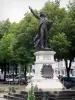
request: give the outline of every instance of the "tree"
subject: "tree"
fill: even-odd
[[[57,37],[59,37],[58,41],[58,45],[54,43],[57,41],[56,35],[55,37],[54,35],[51,41],[53,44],[52,48],[53,47],[54,48],[58,48],[57,53],[57,55],[60,55],[56,57],[60,58],[59,59],[63,58],[65,61],[67,73],[68,78],[69,77],[69,73],[71,68],[71,65],[74,59],[75,55],[75,22],[74,15],[75,11],[74,13],[72,9],[70,11],[69,9],[66,13],[66,15],[63,19],[60,25],[61,26],[60,30],[62,31],[56,32],[57,33]],[[58,34],[60,32],[61,35],[63,31],[63,33],[65,33],[66,38],[64,39],[68,42],[65,43],[68,43],[68,47],[67,45],[64,44],[64,51],[63,49],[62,51],[62,44],[61,43],[63,43],[60,41],[61,39]],[[70,62],[68,67],[68,59]],[[64,54],[63,55],[63,50],[64,52],[65,50]],[[62,39],[63,41],[63,37],[62,35]],[[61,52],[59,50],[60,48]],[[67,52],[65,51],[67,50]],[[64,43],[64,40],[63,42]],[[59,44],[60,43],[60,46]],[[65,47],[66,46],[66,49]]]
[[[8,18],[7,20],[0,22],[0,39],[4,34],[4,33],[8,34],[9,32],[10,24],[11,24]]]
[[[51,19],[56,18],[56,20],[53,24],[51,30],[49,32],[49,39],[52,39],[53,36],[59,34],[57,33],[62,33],[62,22],[65,17],[66,17],[67,13],[65,9],[66,8],[60,8],[60,1],[59,0],[55,0],[55,2],[49,2],[51,1],[46,2],[43,8],[42,9],[46,14],[47,15],[49,20],[53,20]],[[48,43],[49,48],[50,46],[50,44]],[[49,41],[48,40],[48,42],[49,42]]]
[[[50,46],[55,50],[53,51],[57,51],[56,52],[55,58],[58,58],[60,60],[64,58],[65,57],[67,57],[65,55],[69,52],[67,48],[71,47],[70,46],[70,42],[66,40],[68,39],[67,38],[65,34],[66,33],[60,33],[58,34],[53,36],[53,37],[50,41]]]
[[[20,26],[19,23],[14,22],[12,23],[11,23],[8,31],[9,33],[18,34]]]
[[[59,59],[57,60],[59,61],[63,59],[65,60],[66,70],[67,70],[67,74],[69,77],[69,72],[71,65],[69,68],[67,62],[68,61],[70,57],[69,56],[69,49],[71,45],[71,44],[67,39],[67,35],[66,37],[65,33],[60,33],[58,34],[53,36],[53,37],[50,41],[50,45],[54,51],[56,51],[55,59]]]
[[[34,60],[34,53],[33,55],[34,51],[34,46],[33,37],[35,37],[35,35],[37,32],[38,24],[36,19],[32,14],[26,13],[24,18],[19,22],[19,28],[17,33],[15,34],[15,38],[12,44],[12,52],[15,58],[20,65],[25,66],[25,77],[26,75],[27,67],[30,62],[32,64]]]
[[[23,66],[25,66],[25,80],[26,78],[26,73],[28,64],[33,62],[33,49],[32,51],[33,44],[32,46],[31,41],[25,33],[22,33],[18,35],[17,36],[15,39],[12,44],[12,52],[14,56],[18,63],[19,64]]]
[[[4,36],[0,39],[0,57],[3,64],[4,70],[4,80],[6,76],[6,66],[7,62],[11,61],[13,57],[12,58],[11,48],[11,44],[13,40],[14,36],[14,34],[6,34],[5,32]]]

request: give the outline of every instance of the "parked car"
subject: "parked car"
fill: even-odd
[[[71,88],[75,86],[75,77],[70,77],[64,76],[66,77],[62,77],[60,80],[64,85],[67,89]]]
[[[13,76],[14,78],[18,75],[14,74],[14,77],[12,73],[11,74],[6,74],[6,79],[5,83],[13,83]]]
[[[59,79],[63,78],[63,75],[59,75],[57,76],[58,78]]]
[[[11,74],[6,74],[6,78],[5,83],[9,83],[13,82],[13,75]]]
[[[14,83],[18,84],[21,83],[19,84],[24,84],[25,83],[25,79],[23,75],[19,75],[14,78]]]
[[[12,74],[10,75],[6,75],[6,82],[4,83],[8,83],[13,84],[11,83],[20,84],[18,83],[24,84],[25,83],[25,79],[23,74],[19,75],[20,74],[16,75],[18,76],[14,75],[14,79],[13,80],[13,75]]]

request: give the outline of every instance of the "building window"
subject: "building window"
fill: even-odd
[[[59,71],[55,70],[55,74],[58,74],[58,72]]]
[[[64,74],[64,71],[62,69],[61,74],[65,75]]]
[[[60,74],[60,71],[58,71],[58,74]]]

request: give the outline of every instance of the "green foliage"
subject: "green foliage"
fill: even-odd
[[[4,34],[4,33],[8,34],[9,33],[10,23],[9,19],[6,20],[1,22],[0,23],[0,39]]]
[[[47,1],[49,2],[46,2],[42,10],[44,10],[44,11],[49,19],[51,19],[55,17],[57,13],[58,7],[59,9],[59,4],[55,3],[57,2],[53,2]]]
[[[9,33],[18,34],[19,30],[20,27],[18,23],[14,22],[15,23],[11,23],[9,30]]]
[[[32,84],[31,88],[28,93],[28,99],[26,100],[35,100],[34,89],[33,85]]]
[[[22,34],[17,35],[17,37],[15,37],[13,42],[12,43],[12,52],[14,56],[19,63],[24,65],[27,64],[29,63],[27,62],[32,62],[33,60],[32,55],[33,57],[33,51],[30,51],[32,50],[32,45],[30,39],[28,39],[27,35],[24,33],[20,33]],[[31,48],[31,50],[29,49]]]
[[[75,1],[73,0],[71,1],[73,2],[69,1],[69,5],[67,6],[70,12],[71,11],[75,11]]]
[[[48,19],[52,19],[56,17],[57,19],[62,20],[66,15],[66,10],[63,8],[59,8],[60,3],[59,0],[54,1],[56,2],[49,2],[51,1],[46,2],[43,8],[42,9],[46,14],[48,18]],[[56,19],[56,21],[57,21],[57,20]]]
[[[51,40],[50,38],[50,45],[52,48],[52,49],[56,51],[56,56],[58,59],[62,59],[66,57],[67,57],[68,53],[69,53],[68,49],[70,48],[70,43],[71,42],[67,41],[67,38],[65,34],[63,33],[60,34],[59,32],[56,36],[55,34]]]
[[[38,26],[36,18],[32,16],[34,15],[27,13],[26,13],[24,18],[19,22],[19,29],[15,36],[15,38],[12,44],[12,52],[17,61],[22,64],[27,64],[32,62],[33,64],[34,57],[34,53],[33,55],[34,51],[34,47],[33,38],[37,32],[37,27],[38,29],[37,25]]]
[[[37,19],[31,14],[30,13],[26,13],[24,18],[19,22],[21,23],[19,23],[21,27],[20,28],[20,33],[30,34],[29,35],[31,34],[33,37],[33,34],[37,33],[37,30],[38,26],[37,28],[38,24]]]
[[[55,35],[59,33],[62,33],[62,24],[63,20],[67,14],[66,10],[63,8],[59,8],[60,3],[59,0],[56,0],[56,2],[49,2],[51,1],[46,2],[42,10],[45,12],[49,20],[53,20],[51,19],[56,18],[56,20],[53,24],[51,29],[49,33],[49,39],[50,39]]]
[[[14,34],[6,34],[6,32],[2,38],[1,37],[0,44],[0,58],[8,60],[12,58],[11,48],[11,44],[13,40],[14,36]]]
[[[66,34],[67,38],[67,39],[70,43],[71,47],[70,45],[69,52],[69,56],[68,54],[69,59],[74,59],[75,55],[74,50],[75,52],[75,20],[71,20],[73,19],[67,15],[64,19],[62,23],[62,31]]]

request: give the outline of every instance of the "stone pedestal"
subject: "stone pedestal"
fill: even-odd
[[[39,79],[40,79],[44,78],[42,77],[42,73],[41,72],[44,65],[51,65],[53,69],[52,63],[53,65],[54,63],[54,56],[55,52],[53,51],[37,51],[39,52],[35,52],[34,54],[36,58],[35,65],[35,76],[36,80]],[[41,81],[42,80],[40,80],[40,81]]]
[[[33,85],[36,86],[37,86],[37,88],[42,90],[43,91],[59,90],[62,90],[64,88],[60,81],[59,80],[55,75],[54,71],[54,67],[53,64],[55,63],[54,60],[54,56],[55,52],[53,51],[37,51],[39,52],[35,52],[34,54],[36,58],[35,63],[34,67],[35,65],[35,74],[31,81],[32,81]],[[28,85],[29,88],[32,86]]]

